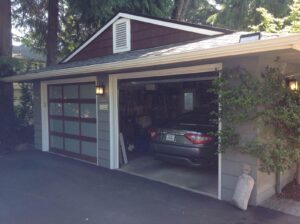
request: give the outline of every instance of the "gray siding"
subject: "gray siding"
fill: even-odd
[[[42,150],[42,134],[41,115],[41,100],[40,87],[40,83],[39,81],[35,81],[33,84],[33,113],[34,119],[33,117],[34,123],[34,145],[36,149]]]
[[[251,176],[254,178],[255,182],[254,188],[250,200],[250,204],[254,205],[258,205],[270,197],[275,194],[275,174],[269,174],[259,171],[259,161],[249,155],[238,153],[238,152],[228,150],[222,156],[222,199],[224,200],[231,201],[237,180],[239,175],[243,174],[243,168],[244,164],[250,165],[251,169]],[[258,56],[239,58],[234,58],[223,61],[224,68],[228,68],[239,67],[247,69],[252,74],[256,76],[260,75],[264,71],[267,66],[277,67],[281,69],[283,67],[288,70],[295,70],[295,68],[291,67],[275,62],[274,57],[268,57],[261,55],[263,56]],[[237,127],[242,141],[246,141],[251,138],[256,137],[263,139],[267,132],[262,133],[252,124],[247,124]],[[281,185],[284,186],[292,180],[295,173],[295,169],[292,169],[281,174]]]
[[[110,167],[110,127],[109,112],[109,108],[107,111],[103,110],[100,110],[100,105],[103,104],[108,105],[108,109],[109,107],[109,96],[108,91],[109,93],[108,75],[102,75],[97,77],[99,82],[103,83],[105,86],[105,95],[103,96],[97,96],[97,105],[98,119],[97,123],[98,139],[98,162],[99,166],[105,167],[108,168]]]

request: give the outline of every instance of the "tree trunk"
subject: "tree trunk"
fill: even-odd
[[[184,17],[190,3],[190,0],[174,0],[174,8],[172,14],[172,19],[180,21],[184,21]]]
[[[47,58],[47,66],[52,65],[57,63],[58,35],[58,29],[59,25],[58,20],[58,0],[49,0],[48,3],[48,23],[47,38],[46,42]]]
[[[0,16],[0,56],[2,56],[11,57],[12,53],[12,43],[11,24],[11,4],[10,0],[0,0],[0,7],[1,11]]]
[[[12,83],[8,83],[0,82],[0,141],[8,143],[12,139],[14,124],[14,118],[13,97],[13,87]],[[1,8],[0,17],[0,57],[12,57],[12,45],[11,22],[11,0],[0,0],[0,10]],[[4,75],[10,75],[9,73]]]

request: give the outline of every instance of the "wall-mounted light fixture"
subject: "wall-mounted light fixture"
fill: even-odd
[[[293,78],[289,78],[285,81],[287,82],[287,86],[288,86],[290,90],[294,91],[298,91],[299,89],[299,83],[297,79]]]
[[[101,83],[97,82],[96,85],[96,95],[100,95],[103,96],[105,92],[105,87],[103,83]]]

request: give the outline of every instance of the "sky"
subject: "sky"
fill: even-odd
[[[12,34],[13,36],[17,36],[21,37],[22,35],[22,34],[19,30],[14,27],[12,27]],[[22,44],[21,43],[15,40],[14,41],[14,37],[12,41],[14,46],[18,46]]]

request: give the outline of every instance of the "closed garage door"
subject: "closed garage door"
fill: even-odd
[[[97,141],[96,136],[96,108],[95,83],[83,83],[75,84],[51,85],[48,86],[49,129],[50,151],[85,160],[96,163],[97,159],[97,149],[96,145]]]

